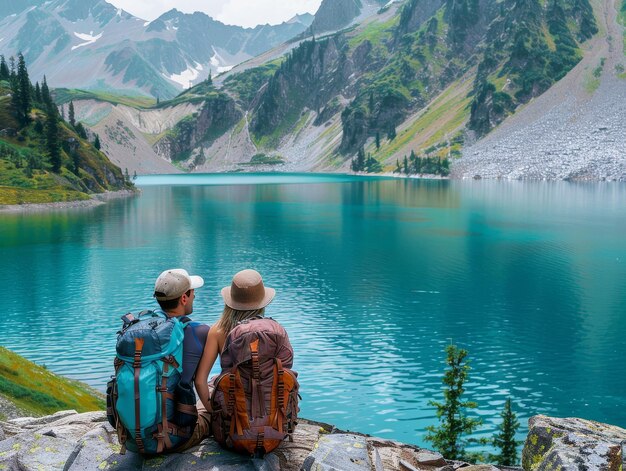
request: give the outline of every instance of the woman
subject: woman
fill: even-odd
[[[260,273],[254,270],[248,269],[239,272],[234,276],[230,287],[224,287],[221,292],[225,305],[221,318],[210,330],[205,344],[204,351],[195,376],[195,386],[200,400],[207,411],[211,412],[210,399],[210,389],[207,381],[210,372],[219,354],[223,351],[228,334],[239,322],[257,317],[263,317],[265,308],[273,299],[275,295],[275,289],[264,286]]]

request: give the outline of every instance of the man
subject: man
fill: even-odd
[[[179,317],[184,321],[188,321],[184,331],[182,372],[179,387],[191,390],[198,364],[202,355],[209,329],[208,325],[197,322],[190,321],[185,317],[193,313],[193,304],[195,297],[195,289],[201,288],[204,284],[204,280],[199,276],[190,276],[185,269],[171,269],[162,272],[155,282],[154,295],[162,311],[169,317]],[[210,416],[199,400],[197,405],[198,413],[197,422],[192,436],[188,441],[175,450],[180,451],[193,447],[198,444],[210,433]]]

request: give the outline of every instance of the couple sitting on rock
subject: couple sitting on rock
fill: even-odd
[[[115,374],[107,388],[107,410],[109,421],[116,428],[122,448],[148,455],[185,450],[198,444],[211,434],[223,447],[259,458],[274,449],[287,437],[291,438],[297,421],[298,403],[298,385],[295,373],[290,370],[293,362],[293,351],[285,331],[276,321],[264,317],[265,308],[274,298],[275,290],[265,286],[259,273],[253,270],[243,270],[235,275],[230,286],[220,290],[225,306],[220,319],[211,327],[190,320],[196,290],[205,284],[200,276],[190,276],[184,269],[173,269],[162,272],[155,284],[154,296],[160,305],[160,310],[124,315],[124,327],[118,334]],[[208,381],[209,373],[219,355],[222,373]]]

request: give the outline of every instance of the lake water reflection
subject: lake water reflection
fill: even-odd
[[[219,291],[240,268],[255,267],[278,293],[267,313],[285,325],[294,344],[303,397],[301,415],[349,429],[423,445],[424,426],[437,422],[429,400],[440,400],[445,345],[451,340],[469,351],[473,367],[467,395],[478,402],[486,434],[495,429],[504,400],[510,396],[524,428],[528,417],[537,413],[582,417],[626,426],[626,235],[626,185],[596,184],[374,179],[328,175],[263,175],[139,177],[143,195],[87,210],[58,211],[42,214],[0,215],[0,285],[5,289],[5,313],[0,318],[0,343],[57,372],[85,381],[102,390],[110,374],[120,315],[156,305],[150,296],[155,278],[163,268],[180,266],[205,277],[206,286],[197,292],[194,319],[214,323],[222,308]]]

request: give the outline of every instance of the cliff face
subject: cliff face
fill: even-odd
[[[251,121],[251,130],[258,140],[268,136],[275,135],[282,130],[287,131],[299,118],[303,108],[320,110],[343,88],[353,69],[345,54],[346,42],[344,36],[335,36],[323,41],[308,41],[301,44],[277,70],[257,98],[258,105]]]
[[[185,167],[192,170],[197,166],[204,164],[205,160],[202,150],[202,145],[210,145],[212,141],[223,134],[243,117],[242,112],[235,106],[235,102],[227,95],[215,92],[206,98],[200,111],[184,118],[180,121],[161,139],[154,146],[155,152],[166,160],[180,163]]]

